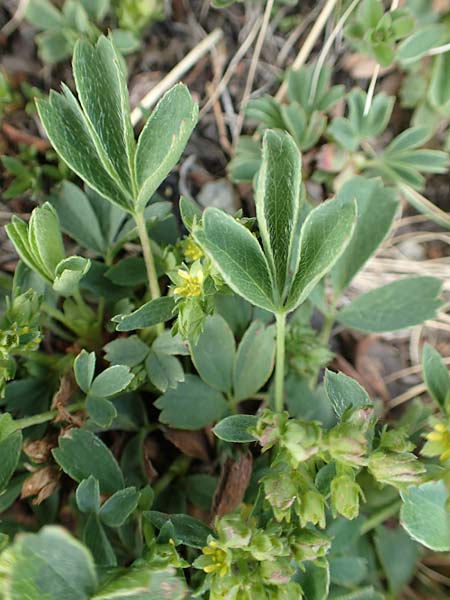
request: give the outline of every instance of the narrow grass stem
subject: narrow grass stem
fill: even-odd
[[[285,359],[285,347],[286,325],[286,313],[278,313],[276,316],[276,338],[277,336],[276,345],[276,355],[275,378],[275,411],[278,413],[282,412],[284,407],[284,381]]]
[[[166,473],[153,485],[153,489],[156,495],[158,495],[166,489],[171,483],[175,479],[185,474],[189,468],[192,461],[190,457],[185,455],[181,455],[173,461]]]
[[[396,515],[397,515],[402,503],[401,500],[395,500],[393,503],[383,508],[367,519],[367,520],[363,525],[360,531],[361,535],[365,534],[382,524],[388,519]]]
[[[142,247],[149,284],[151,297],[153,299],[159,298],[161,295],[157,276],[155,263],[146,226],[144,211],[138,213],[134,216]]]
[[[58,409],[51,410],[41,413],[20,419],[16,419],[14,423],[16,430],[23,429],[50,421],[56,416],[58,415]],[[84,408],[85,406],[85,400],[66,406],[65,409],[68,413],[73,413]]]

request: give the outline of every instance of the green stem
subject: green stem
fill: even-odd
[[[79,289],[77,288],[72,295],[77,305],[80,310],[80,312],[87,321],[91,321],[93,317],[93,313],[89,306],[87,305],[82,296]]]
[[[23,429],[50,421],[56,416],[58,415],[58,409],[52,410],[16,420],[14,422],[16,430]],[[85,406],[85,400],[83,400],[68,406],[64,409],[69,413],[73,413],[84,408]]]
[[[168,470],[154,485],[153,488],[155,495],[162,493],[170,484],[173,480],[185,474],[189,468],[189,467],[193,459],[185,455],[181,455],[173,461]]]
[[[388,519],[396,515],[397,514],[402,503],[401,500],[395,500],[394,502],[383,508],[378,512],[373,515],[365,522],[360,531],[361,535],[365,534],[382,524]]]
[[[286,313],[276,313],[276,330],[277,340],[276,355],[275,378],[275,411],[278,413],[282,412],[284,407],[284,388],[285,354],[286,317]]]
[[[57,320],[67,327],[67,328],[75,333],[77,333],[73,328],[70,322],[60,310],[51,306],[46,303],[41,304],[41,309],[54,319]]]
[[[151,298],[155,299],[161,296],[154,258],[146,226],[144,212],[138,212],[134,216],[141,243],[146,267],[150,290]]]

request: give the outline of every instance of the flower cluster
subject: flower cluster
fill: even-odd
[[[40,299],[36,293],[31,289],[26,292],[15,296],[11,301],[7,298],[7,308],[0,323],[0,390],[2,390],[5,382],[12,378],[15,372],[15,362],[13,358],[14,355],[22,354],[36,350],[39,346],[41,339],[41,332],[39,326],[39,315]]]
[[[325,556],[330,546],[330,540],[323,535],[312,530],[301,530],[272,523],[263,528],[259,528],[255,518],[249,515],[249,509],[244,507],[241,511],[217,519],[216,526],[217,537],[210,537],[207,546],[203,548],[202,555],[195,560],[194,567],[203,570],[206,574],[203,591],[209,590],[211,600],[248,600],[256,598],[282,600],[298,600],[303,596],[300,585],[291,580],[296,570],[291,560],[293,556],[298,564]]]
[[[263,413],[252,433],[260,443],[264,452],[276,445],[274,456],[267,474],[262,479],[266,503],[271,507],[276,521],[290,523],[295,515],[302,527],[312,524],[324,528],[326,524],[326,508],[330,507],[333,514],[338,514],[348,519],[355,519],[359,514],[360,508],[359,503],[364,494],[357,477],[365,467],[379,484],[390,485],[400,489],[419,483],[425,472],[425,467],[411,451],[413,447],[402,431],[389,431],[385,429],[377,436],[375,432],[376,420],[371,407],[359,407],[346,410],[339,423],[327,431],[320,423],[289,418],[287,413],[275,414],[268,410]]]

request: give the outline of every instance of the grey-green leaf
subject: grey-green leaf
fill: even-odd
[[[137,506],[139,497],[135,487],[129,487],[118,491],[103,504],[99,512],[99,518],[104,524],[110,527],[119,527],[125,523],[129,516],[133,513]]]
[[[346,410],[351,407],[354,408],[371,406],[372,402],[367,393],[358,382],[342,373],[335,373],[326,369],[325,380],[325,387],[327,395],[332,405],[334,411],[338,418],[341,418]]]
[[[201,521],[185,514],[168,514],[156,511],[149,511],[144,513],[144,517],[159,529],[163,527],[165,523],[170,522],[173,527],[176,540],[189,547],[200,548],[204,547],[207,543],[208,536],[212,536],[214,534],[213,530]]]
[[[439,298],[442,286],[442,282],[438,278],[424,276],[422,277],[412,277],[391,283],[361,295],[339,312],[337,318],[340,323],[355,329],[368,332],[379,332],[394,331],[420,324],[427,320],[435,317],[436,312],[443,303]]]
[[[198,120],[198,106],[193,100],[186,86],[178,84],[166,93],[156,106],[139,137],[135,159],[135,166],[139,193],[137,203],[137,209],[142,210],[160,185],[177,163]]]
[[[103,493],[111,494],[124,487],[124,481],[122,473],[116,460],[105,444],[91,432],[85,429],[72,429],[59,439],[59,447],[52,451],[55,460],[66,473],[73,479],[80,482],[92,475],[99,481],[100,488]]]
[[[233,291],[255,305],[270,311],[275,310],[272,292],[272,281],[267,261],[258,242],[251,232],[238,222],[234,218],[215,208],[207,208],[203,216],[204,230],[196,232],[196,236],[217,267],[223,278]]]
[[[76,381],[79,387],[86,393],[88,393],[94,376],[96,360],[95,352],[88,353],[83,349],[74,361],[74,372]]]
[[[129,367],[122,365],[113,365],[105,370],[96,377],[91,386],[90,391],[91,394],[102,398],[106,398],[114,395],[124,390],[130,383],[134,376],[130,371]]]
[[[155,406],[161,410],[160,421],[178,429],[198,430],[220,419],[227,407],[226,401],[221,393],[211,388],[198,377],[194,375],[185,375],[185,381],[179,384],[175,390],[169,390],[155,402]]]
[[[97,512],[100,506],[100,489],[98,480],[91,475],[88,478],[81,481],[76,491],[76,500],[79,510],[84,513]]]
[[[337,298],[345,290],[355,276],[380,245],[388,233],[398,206],[398,202],[395,192],[392,188],[385,188],[380,179],[367,179],[363,177],[355,177],[345,184],[338,193],[338,198],[346,205],[356,200],[357,208],[357,219],[354,232],[347,247],[333,268],[332,273],[333,287]]]
[[[431,396],[436,403],[444,410],[450,399],[450,374],[441,356],[437,350],[428,343],[424,345],[422,356],[422,367],[424,380]]]
[[[91,187],[107,199],[131,213],[132,208],[131,201],[124,193],[104,168],[92,139],[91,133],[77,101],[68,89],[63,86],[64,94],[57,94],[51,90],[49,100],[39,99],[36,102],[38,113],[47,134],[53,146],[57,152],[73,171]]]
[[[253,415],[242,415],[232,415],[221,420],[213,429],[214,434],[223,441],[234,443],[247,443],[256,441],[255,437],[247,431],[252,427],[255,427],[258,421],[258,417]]]
[[[8,597],[12,600],[61,600],[86,600],[91,597],[97,587],[97,577],[94,562],[90,553],[85,547],[62,528],[54,526],[46,526],[37,534],[22,534],[17,536],[8,556],[3,554],[0,557],[0,567],[2,574],[2,584],[6,585],[8,590]]]
[[[272,270],[272,276],[277,288],[279,300],[283,297],[291,266],[295,274],[298,264],[298,255],[294,265],[290,265],[299,216],[300,204],[301,164],[300,154],[292,137],[286,132],[271,130],[266,130],[263,140],[262,157],[262,165],[258,174],[256,194],[255,199],[258,223],[266,255]]]
[[[235,401],[241,401],[252,397],[253,394],[257,393],[268,380],[272,372],[274,364],[275,348],[275,340],[273,327],[266,327],[261,321],[254,321],[245,333],[239,345],[233,370],[233,379],[234,397]]]
[[[400,514],[401,524],[412,538],[429,548],[436,551],[450,551],[450,521],[447,507],[448,493],[444,481],[431,481],[418,486],[410,487],[405,491],[401,493],[403,504]]]
[[[105,169],[114,180],[119,188],[123,189],[125,195],[133,196],[134,162],[135,144],[131,121],[128,94],[122,60],[110,39],[101,35],[95,47],[85,40],[78,41],[75,47],[73,59],[73,71],[80,102],[91,130],[91,134],[99,156]]]
[[[22,434],[20,430],[16,430],[11,414],[5,413],[0,416],[0,456],[2,457],[0,467],[0,492],[3,492],[15,470],[19,460],[22,444]]]
[[[174,298],[165,296],[148,302],[135,311],[129,314],[117,315],[111,319],[118,324],[116,327],[117,331],[129,331],[149,327],[166,321],[173,318],[176,303]]]
[[[232,373],[235,356],[235,342],[233,334],[226,321],[219,315],[217,314],[212,316],[208,316],[205,321],[203,330],[196,344],[191,344],[191,351],[192,359],[196,368],[203,380],[215,389],[227,393],[231,393],[232,385]]]
[[[341,199],[337,198],[323,203],[309,214],[302,227],[299,246],[300,256],[299,267],[291,288],[286,307],[290,311],[294,310],[298,305],[305,301],[313,289],[328,271],[332,268],[347,246],[353,233],[356,219],[356,206],[354,201],[350,203],[345,202]]]
[[[85,193],[77,186],[71,182],[65,181],[62,186],[57,197],[52,199],[52,203],[58,215],[62,230],[84,247],[101,254],[105,251],[106,246],[98,219],[91,203]]]

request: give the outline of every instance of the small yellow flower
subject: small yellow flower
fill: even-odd
[[[443,423],[437,423],[434,427],[433,431],[426,435],[426,439],[430,442],[435,444],[440,454],[440,460],[443,462],[450,458],[450,432],[447,426]]]
[[[208,574],[213,573],[218,573],[219,577],[223,577],[228,573],[227,555],[226,551],[218,547],[218,544],[216,540],[211,540],[208,545],[202,549],[203,554],[209,559],[210,563],[203,566],[203,571]]]
[[[200,247],[191,237],[187,237],[182,243],[184,256],[187,260],[192,262],[197,260],[203,257],[204,253]]]
[[[180,269],[176,273],[181,280],[180,285],[174,289],[174,294],[177,295],[187,297],[197,297],[202,294],[202,290],[204,278],[203,270],[190,268],[192,269],[188,272]]]

